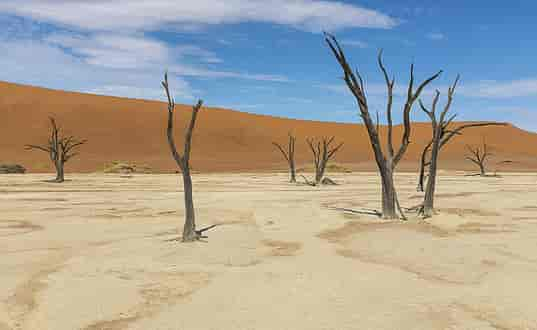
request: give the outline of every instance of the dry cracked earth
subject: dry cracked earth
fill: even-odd
[[[50,175],[42,174],[0,176],[0,330],[195,329],[537,329],[537,175],[510,173],[498,178],[467,177],[460,173],[451,172],[440,175],[437,199],[438,215],[425,222],[412,217],[408,222],[386,222],[374,217],[345,212],[338,209],[373,209],[379,205],[378,179],[375,173],[338,174],[331,176],[340,185],[321,187],[288,184],[286,174],[226,174],[194,175],[194,194],[198,225],[219,224],[209,232],[208,241],[186,244],[175,241],[183,221],[182,188],[179,175],[68,175],[68,181],[61,185],[44,182]],[[408,207],[420,202],[421,195],[415,191],[415,174],[399,174],[397,178],[401,202]]]

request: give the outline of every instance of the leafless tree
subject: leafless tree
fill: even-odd
[[[466,147],[471,154],[465,158],[478,166],[480,170],[479,176],[486,176],[486,164],[487,158],[493,155],[489,150],[485,140],[483,140],[482,147],[474,147],[467,145]]]
[[[343,145],[343,143],[341,143],[336,146],[331,146],[332,142],[334,141],[335,137],[328,138],[324,137],[320,141],[316,141],[312,139],[307,139],[307,142],[312,152],[315,170],[315,180],[311,183],[314,185],[319,185],[322,181],[328,162]]]
[[[394,180],[394,172],[398,164],[405,154],[410,142],[411,127],[410,114],[415,102],[419,97],[425,87],[440,75],[442,71],[436,73],[425,80],[414,90],[414,65],[410,65],[410,79],[408,85],[406,99],[403,109],[403,121],[404,129],[400,146],[397,151],[394,150],[393,139],[393,124],[392,115],[393,93],[395,82],[395,78],[390,79],[382,61],[382,51],[379,52],[378,59],[378,64],[383,74],[387,87],[387,122],[388,126],[386,151],[382,150],[378,127],[377,129],[370,115],[364,84],[362,77],[358,71],[354,72],[351,68],[347,61],[343,51],[335,37],[329,34],[325,34],[325,39],[341,67],[344,74],[344,80],[347,86],[357,101],[361,117],[363,120],[367,130],[371,146],[373,150],[377,166],[381,177],[382,189],[382,217],[386,219],[394,219],[398,218],[396,207],[403,219],[404,215],[398,201]]]
[[[440,145],[440,150],[454,137],[462,134],[465,129],[474,127],[495,126],[506,126],[506,123],[490,122],[482,122],[480,123],[473,123],[461,125],[453,129],[445,127],[442,131],[442,137]],[[425,168],[430,165],[430,161],[428,158],[430,150],[433,140],[431,140],[424,148],[421,155],[420,162],[420,167],[418,183],[417,190],[423,192],[425,187]]]
[[[191,119],[185,135],[183,155],[179,154],[176,148],[174,139],[173,130],[175,102],[170,93],[167,74],[166,73],[162,82],[168,101],[168,113],[167,136],[169,146],[173,157],[182,172],[184,188],[185,216],[185,221],[183,229],[182,242],[189,242],[196,241],[202,238],[206,238],[202,233],[206,231],[216,226],[215,224],[196,231],[195,214],[192,192],[192,181],[190,173],[190,164],[189,164],[191,149],[192,135],[198,113],[202,106],[202,100],[200,100],[193,106]]]
[[[289,140],[288,142],[287,151],[279,144],[275,142],[272,143],[281,153],[286,160],[288,164],[290,173],[290,182],[295,184],[296,180],[295,155],[295,149],[296,137],[289,133],[288,136]]]
[[[460,77],[458,75],[453,85],[448,88],[448,99],[438,119],[435,111],[439,100],[440,92],[436,90],[430,111],[426,108],[420,98],[419,103],[422,110],[428,115],[431,120],[432,132],[432,139],[428,146],[431,150],[431,154],[429,162],[429,175],[424,200],[424,202],[420,211],[424,217],[431,217],[434,211],[434,197],[436,184],[437,164],[443,137],[444,137],[448,127],[456,116],[457,115],[451,115],[448,119],[447,117],[453,98],[456,87]]]
[[[53,117],[49,117],[51,128],[50,136],[46,145],[26,145],[25,150],[40,150],[49,154],[50,159],[53,163],[56,170],[56,178],[52,182],[60,183],[64,182],[64,164],[79,153],[74,150],[88,141],[86,140],[79,140],[73,136],[63,136],[60,128]]]

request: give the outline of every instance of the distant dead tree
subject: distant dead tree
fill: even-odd
[[[287,162],[289,167],[290,177],[290,182],[295,184],[296,180],[295,155],[295,149],[296,137],[289,133],[288,136],[289,139],[287,149],[286,151],[279,143],[273,142],[272,143],[281,153]]]
[[[25,150],[40,150],[49,154],[50,159],[53,163],[56,170],[56,178],[50,182],[60,183],[64,182],[64,164],[79,153],[74,150],[88,141],[86,140],[79,140],[73,136],[62,136],[60,128],[53,117],[49,117],[51,128],[50,137],[46,145],[25,145]]]
[[[487,158],[493,155],[489,150],[485,140],[483,140],[482,147],[475,147],[467,145],[466,147],[471,154],[465,158],[478,166],[480,171],[479,176],[486,176],[486,164]]]
[[[331,146],[332,142],[334,141],[335,137],[328,138],[324,137],[320,141],[316,141],[312,139],[307,139],[307,142],[312,152],[315,172],[315,180],[312,182],[308,182],[306,179],[306,182],[312,185],[318,185],[322,182],[326,168],[328,162],[343,145],[343,143],[341,143],[336,146]]]
[[[395,78],[390,79],[382,61],[382,50],[378,55],[378,64],[384,76],[385,82],[387,86],[387,121],[388,125],[387,140],[387,146],[384,152],[382,148],[378,129],[371,118],[363,81],[362,77],[358,71],[354,72],[351,68],[347,61],[343,51],[335,37],[329,34],[325,33],[325,40],[339,63],[344,74],[343,78],[347,86],[357,101],[361,117],[363,120],[367,130],[371,146],[375,156],[375,160],[380,174],[382,187],[382,217],[386,219],[398,219],[397,208],[403,220],[405,217],[399,203],[394,182],[394,172],[398,164],[405,154],[410,142],[411,126],[410,113],[416,100],[417,100],[425,87],[442,74],[442,70],[431,76],[418,85],[417,89],[414,91],[414,65],[410,65],[410,80],[408,84],[406,99],[403,109],[403,123],[404,129],[401,144],[397,152],[394,151],[393,140],[393,126],[392,115],[393,93],[395,82]]]
[[[176,148],[173,133],[173,129],[175,102],[170,93],[167,75],[166,72],[162,84],[166,94],[168,102],[168,113],[167,136],[169,146],[173,157],[182,172],[184,187],[185,217],[185,221],[183,229],[182,242],[189,242],[196,241],[202,238],[207,238],[202,233],[206,231],[216,226],[216,225],[209,226],[196,231],[195,214],[192,193],[192,181],[190,173],[190,166],[189,162],[191,149],[192,135],[198,113],[202,106],[202,100],[200,100],[193,106],[192,111],[191,119],[185,135],[183,155],[179,155]]]

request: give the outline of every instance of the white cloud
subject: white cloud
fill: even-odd
[[[529,78],[523,79],[502,82],[491,80],[483,80],[479,82],[462,86],[461,87],[459,92],[463,95],[471,97],[492,98],[507,98],[520,97],[537,96],[537,78]]]
[[[92,94],[113,96],[120,97],[124,97],[142,99],[162,100],[164,97],[163,89],[132,86],[128,85],[105,85],[99,87],[91,88],[87,90],[83,90],[82,92]],[[191,92],[191,88],[187,82],[183,80],[179,80],[174,83],[170,82],[173,96],[177,99],[192,99],[194,98]]]
[[[365,88],[366,96],[371,95],[380,96],[387,95],[387,88],[386,84],[378,83],[370,83],[364,82]],[[351,93],[344,81],[340,84],[322,84],[318,85],[318,87],[338,93]],[[399,97],[407,95],[407,90],[408,86],[396,84],[394,88],[393,93],[394,97]],[[427,95],[426,90],[425,89],[421,95]]]
[[[431,39],[432,40],[441,40],[445,39],[445,35],[441,33],[435,32],[427,34],[427,38]]]
[[[398,24],[397,20],[376,11],[337,1],[311,0],[229,0],[218,2],[211,0],[188,1],[184,0],[20,0],[16,1],[0,1],[0,13],[6,14],[3,19],[9,21],[4,31],[0,31],[0,50],[3,54],[0,63],[5,68],[0,74],[0,79],[55,88],[101,94],[142,98],[161,99],[159,84],[163,70],[168,69],[176,87],[176,95],[185,99],[193,98],[199,91],[194,90],[186,78],[190,77],[251,80],[271,82],[289,82],[285,75],[233,71],[223,66],[215,67],[224,61],[210,50],[194,45],[171,45],[164,41],[148,37],[147,31],[190,31],[202,29],[208,25],[254,22],[285,25],[308,31],[334,30],[351,27],[376,28],[390,28]],[[229,40],[219,39],[218,44],[230,46]],[[365,43],[351,41],[353,46],[366,47]]]
[[[305,103],[309,104],[314,103],[314,101],[313,99],[298,97],[288,97],[284,99],[292,103]]]
[[[151,30],[165,27],[178,28],[201,25],[228,24],[247,22],[261,22],[293,26],[300,29],[315,32],[323,30],[333,31],[338,29],[355,27],[370,28],[391,28],[398,24],[397,20],[380,12],[342,2],[319,0],[228,0],[224,1],[204,0],[189,1],[163,0],[117,0],[113,1],[103,0],[19,0],[0,3],[0,12],[8,13],[32,18],[39,21],[44,21],[87,30],[99,31],[104,30]]]
[[[507,99],[519,97],[537,97],[537,78],[528,78],[524,79],[507,81],[485,80],[468,83],[460,82],[456,90],[455,94],[467,97],[489,99]],[[386,86],[380,83],[366,84],[366,93],[369,95],[386,95]],[[339,93],[348,93],[348,88],[343,81],[341,84],[318,84],[317,87]],[[425,99],[433,95],[435,88],[441,92],[441,95],[445,95],[449,86],[444,84],[437,84],[428,88],[423,91],[422,95]],[[394,96],[405,97],[407,85],[396,85],[394,89]]]
[[[170,61],[171,57],[170,51],[166,44],[148,38],[108,34],[98,34],[86,37],[78,35],[68,34],[53,34],[43,39],[47,42],[63,48],[67,48],[75,54],[82,57],[88,64],[113,68],[128,69],[137,69],[149,67]]]
[[[211,63],[221,63],[224,61],[219,58],[212,52],[197,46],[189,45],[182,45],[173,48],[173,52],[179,55],[184,56],[193,56],[199,58],[202,62]]]
[[[254,74],[238,72],[228,71],[209,70],[204,68],[194,67],[186,65],[174,65],[169,68],[169,71],[177,74],[181,76],[189,76],[211,78],[234,78],[252,80],[260,81],[279,82],[289,82],[289,79],[286,77],[281,75],[261,74]]]
[[[362,48],[368,48],[369,45],[366,43],[362,41],[356,40],[342,40],[341,43],[348,46]]]
[[[3,55],[0,59],[0,66],[4,69],[0,70],[0,80],[67,90],[119,96],[144,98],[164,100],[164,95],[160,87],[163,72],[159,70],[142,70],[136,71],[119,68],[102,67],[97,65],[89,65],[82,59],[69,55],[59,48],[45,42],[28,40],[24,41],[5,41],[0,44],[0,51]],[[177,98],[184,101],[189,100],[199,92],[193,89],[187,81],[180,77],[173,75],[170,78],[170,83]],[[36,53],[39,57],[39,61],[35,61]]]
[[[183,64],[184,57],[192,57],[199,61],[212,64],[223,62],[213,52],[191,45],[181,45],[170,47],[165,43],[141,36],[129,36],[113,34],[99,34],[84,36],[79,35],[53,34],[44,39],[52,45],[68,49],[88,64],[103,67],[116,69],[147,70],[161,71],[167,69],[171,72],[181,76],[212,78],[232,78],[261,81],[284,82],[289,80],[285,77],[280,75],[258,74],[208,69],[201,66]]]

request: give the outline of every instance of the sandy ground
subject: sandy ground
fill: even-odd
[[[274,175],[195,175],[194,182],[197,219],[200,226],[216,223],[221,225],[209,232],[208,242],[184,244],[173,241],[182,222],[183,210],[180,177],[171,175],[136,175],[128,179],[117,175],[67,175],[71,181],[61,185],[43,182],[51,174],[0,176],[0,329],[45,329],[58,330],[89,329],[506,329],[537,329],[537,203],[537,175],[507,173],[501,178],[464,177],[461,173],[443,174],[440,179],[437,203],[441,213],[427,223],[409,222],[384,222],[375,218],[344,213],[332,207],[373,208],[379,206],[378,179],[373,172],[331,175],[341,186],[316,188],[288,184],[286,174]],[[402,203],[408,207],[421,201],[415,190],[415,175],[403,174],[397,177]]]

